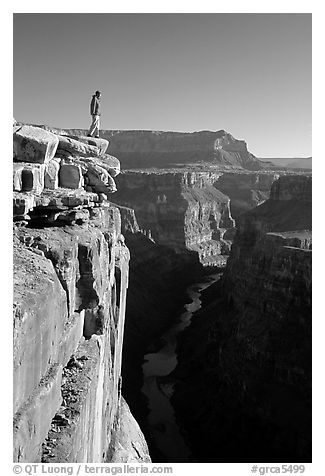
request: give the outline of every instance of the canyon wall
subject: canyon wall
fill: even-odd
[[[175,132],[147,131],[105,131],[103,136],[114,143],[114,147],[122,147],[121,162],[125,163],[125,167],[143,167],[154,166],[163,167],[164,165],[205,162],[232,167],[241,167],[253,170],[263,169],[263,165],[256,157],[247,150],[247,146],[245,141],[235,139],[232,135],[223,130],[213,132],[211,131],[202,131],[189,133]]]
[[[203,295],[203,307],[179,341],[179,364],[173,376],[177,379],[176,392],[172,398],[179,420],[189,436],[191,447],[198,460],[204,462],[288,462],[311,462],[311,208],[311,177],[281,177],[273,184],[269,200],[240,217],[237,223],[237,231],[223,279]]]
[[[147,236],[156,243],[170,248],[179,253],[189,250],[198,254],[200,262],[205,266],[224,266],[230,247],[235,225],[229,210],[229,198],[222,193],[213,186],[220,174],[208,171],[202,172],[195,172],[187,170],[160,170],[124,171],[118,178],[118,191],[114,196],[115,203],[134,209],[140,229],[146,232]]]
[[[215,184],[215,187],[230,198],[230,208],[232,217],[236,220],[243,213],[259,205],[269,198],[271,186],[273,182],[286,172],[278,172],[265,171],[259,172],[238,172],[226,172],[222,173]]]
[[[119,210],[107,200],[107,195],[117,190],[113,179],[119,172],[119,160],[104,153],[108,145],[107,141],[85,138],[75,139],[54,134],[36,127],[14,125],[14,321],[14,449],[13,460],[17,462],[141,462],[150,462],[147,445],[121,394],[121,365],[129,265],[129,252],[121,232],[121,216]]]

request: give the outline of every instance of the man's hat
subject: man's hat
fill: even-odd
[[[98,91],[98,90],[94,93],[97,94],[101,94],[101,91]]]

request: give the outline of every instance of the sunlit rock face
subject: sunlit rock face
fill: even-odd
[[[179,364],[175,372],[178,382],[173,400],[178,415],[190,437],[193,450],[199,461],[231,462],[250,461],[262,462],[294,460],[300,462],[311,462],[311,210],[311,179],[307,177],[281,177],[272,187],[269,200],[242,216],[237,222],[237,231],[223,279],[203,297],[203,309],[181,339],[179,347]]]
[[[178,252],[193,251],[198,254],[200,261],[203,265],[218,266],[223,266],[230,248],[230,240],[233,235],[234,223],[229,210],[229,198],[216,189],[213,185],[219,175],[213,172],[199,172],[160,170],[153,171],[141,170],[122,173],[117,179],[118,191],[114,196],[115,203],[134,209],[139,227],[156,243],[167,246]]]
[[[108,131],[104,134],[105,138],[110,139],[113,147],[122,147],[120,158],[125,167],[145,167],[152,166],[161,167],[177,163],[186,164],[200,162],[206,162],[212,164],[233,167],[243,167],[246,169],[257,170],[263,168],[263,164],[252,154],[248,151],[246,143],[243,141],[235,139],[232,135],[223,130],[214,132],[212,131],[202,131],[190,133],[150,131]]]
[[[53,133],[45,130],[14,124],[14,152],[14,291],[13,346],[14,416],[13,461],[18,462],[81,462],[132,461],[150,461],[146,442],[121,395],[121,367],[127,290],[129,277],[129,251],[124,242],[119,209],[107,200],[107,195],[116,190],[113,178],[120,172],[117,158],[105,154],[107,143],[89,144],[75,139],[69,143],[69,155],[62,154],[62,144],[67,144]],[[61,143],[61,153],[57,148]]]
[[[108,194],[116,192],[116,186],[113,178],[120,173],[120,161],[106,152],[109,142],[103,138],[98,139],[81,136],[60,135],[60,131],[43,126],[37,126],[15,123],[13,130],[13,158],[14,162],[13,173],[13,189],[17,192],[33,192],[38,195],[42,193],[43,189],[56,190],[57,188],[84,189],[89,192]]]
[[[37,127],[26,125],[20,126],[14,126],[13,137],[13,157],[15,162],[40,163],[45,164],[53,158],[57,150],[59,143],[58,137],[54,134]]]

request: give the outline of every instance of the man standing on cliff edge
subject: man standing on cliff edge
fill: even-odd
[[[92,123],[89,130],[88,135],[88,137],[92,137],[94,133],[96,138],[99,138],[100,118],[100,102],[101,92],[97,90],[93,96],[91,101],[90,108],[90,113],[92,117]]]

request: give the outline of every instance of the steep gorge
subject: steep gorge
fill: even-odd
[[[196,461],[307,461],[310,457],[310,343],[311,235],[310,204],[311,180],[308,176],[289,175],[274,182],[270,194],[267,187],[279,176],[272,172],[246,172],[241,165],[253,168],[259,164],[247,151],[246,144],[231,138],[222,130],[218,137],[204,132],[190,135],[141,131],[115,131],[110,150],[119,147],[134,160],[134,152],[152,164],[152,148],[154,143],[159,160],[204,160],[207,156],[237,170],[227,171],[202,164],[162,169],[120,170],[119,160],[105,152],[109,142],[80,136],[79,130],[64,131],[16,125],[14,129],[14,223],[15,297],[14,340],[16,413],[14,419],[14,461],[115,461],[150,461],[147,445],[121,394],[121,390],[146,437],[150,447],[155,451],[148,422],[148,401],[141,392],[143,355],[150,352],[154,353],[163,346],[162,335],[178,318],[186,301],[186,288],[227,263],[223,279],[203,293],[202,308],[180,339],[177,351],[179,363],[172,376],[177,388],[172,398],[178,421]],[[236,228],[231,211],[235,212],[237,233],[231,250]],[[244,215],[243,210],[262,204]]]
[[[212,187],[215,176],[208,172],[197,173],[166,170],[150,171],[124,171],[117,182],[118,190],[113,197],[122,214],[123,233],[131,255],[130,270],[130,284],[128,292],[125,334],[125,351],[123,355],[123,391],[130,404],[132,412],[139,421],[150,446],[151,432],[146,418],[148,413],[147,402],[142,393],[143,377],[141,367],[144,355],[150,348],[154,351],[161,346],[160,336],[174,323],[187,299],[186,292],[187,287],[215,269],[224,266],[230,247],[230,241],[223,238],[226,232],[234,233],[234,223],[229,212],[229,199]],[[131,215],[129,206],[136,211]]]
[[[270,199],[240,217],[237,223],[237,231],[223,279],[206,293],[202,309],[179,340],[179,363],[173,376],[177,381],[176,390],[172,398],[180,424],[184,426],[199,461],[212,462],[262,462],[311,461],[311,177],[292,176],[281,178],[273,184]]]

